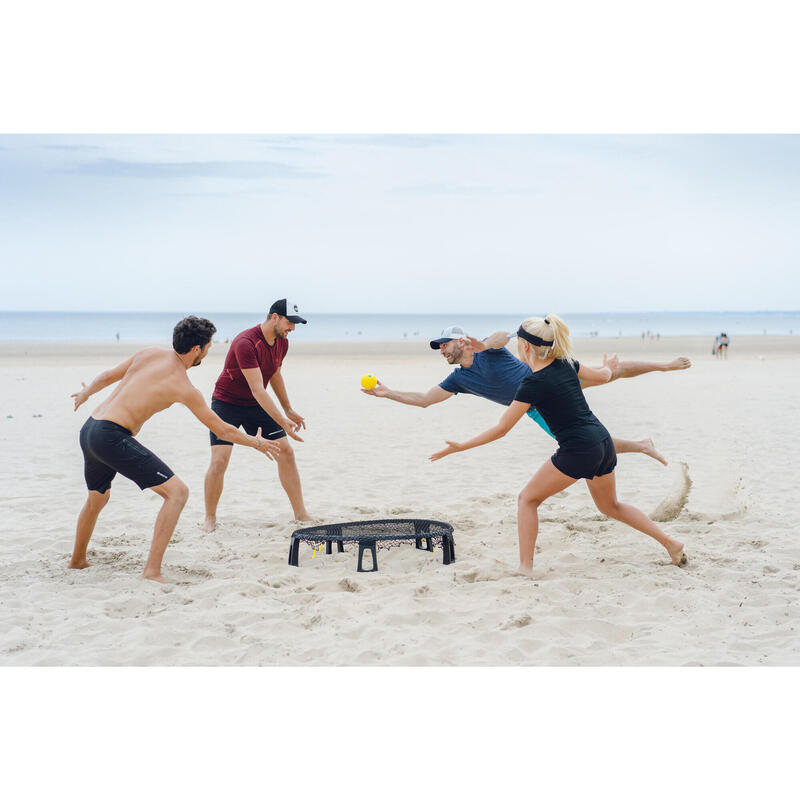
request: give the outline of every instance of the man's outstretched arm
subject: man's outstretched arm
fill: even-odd
[[[482,341],[474,337],[466,337],[466,341],[472,348],[476,352],[481,352],[488,349],[500,349],[506,346],[510,340],[515,335],[508,332],[502,331],[497,331]]]
[[[122,379],[132,363],[134,356],[128,357],[128,359],[114,367],[101,373],[87,386],[82,381],[82,388],[79,392],[69,395],[75,399],[74,411],[90,397],[110,385],[117,382]]]
[[[374,388],[369,390],[361,389],[366,394],[386,398],[401,403],[425,408],[431,405],[447,400],[453,394],[436,385],[424,393],[416,392],[402,392],[391,389],[379,381]]]

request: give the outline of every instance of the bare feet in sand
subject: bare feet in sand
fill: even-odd
[[[83,569],[93,566],[86,559],[82,559],[77,561],[73,559],[68,566],[69,569]]]
[[[321,519],[314,517],[307,513],[295,517],[293,521],[296,523],[304,522],[317,523],[321,522]]]
[[[206,517],[202,526],[204,532],[209,533],[213,532],[216,527],[216,517]]]
[[[640,441],[639,443],[642,447],[642,453],[660,462],[666,466],[668,463],[666,459],[655,449],[653,441],[651,438],[647,438]]]
[[[513,574],[528,577],[532,577],[533,573],[533,569],[531,565],[531,567],[526,567],[520,564]]]
[[[665,365],[665,371],[669,371],[686,369],[691,367],[691,362],[689,358],[683,357],[677,357],[672,361]]]
[[[674,542],[673,547],[667,547],[672,563],[678,567],[682,567],[688,565],[688,559],[684,550],[684,545],[679,542]]]
[[[163,584],[171,584],[171,581],[163,577],[160,573],[156,574],[147,574],[144,571],[140,577],[143,579],[151,580]]]

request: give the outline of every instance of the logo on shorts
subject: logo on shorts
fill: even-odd
[[[157,471],[156,474],[161,477],[165,479],[169,479],[167,478],[169,477],[159,471]]]

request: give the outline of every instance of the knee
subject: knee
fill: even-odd
[[[527,507],[538,508],[541,502],[541,501],[538,497],[528,494],[524,491],[518,495],[518,508]]]
[[[596,502],[596,506],[601,513],[609,517],[614,518],[619,514],[619,503],[615,500],[613,501],[604,501]]]
[[[104,493],[93,491],[89,492],[87,501],[87,505],[98,511],[102,510],[108,502],[110,498],[110,488]]]
[[[289,462],[293,462],[295,457],[293,448],[285,439],[286,444],[281,445],[281,451],[278,457],[282,460]]]
[[[209,466],[208,473],[215,477],[223,477],[228,465],[228,459],[218,459],[213,457]]]
[[[167,494],[168,498],[174,502],[179,503],[183,507],[188,500],[189,494],[189,487],[179,479],[175,477],[175,482],[169,489]]]

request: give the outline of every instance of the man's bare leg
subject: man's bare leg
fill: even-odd
[[[110,497],[110,489],[103,493],[96,491],[89,491],[86,502],[78,517],[75,542],[72,557],[68,567],[72,569],[83,569],[91,566],[86,557],[88,545],[97,520],[100,513],[107,503]]]
[[[292,507],[295,519],[301,521],[314,521],[313,517],[309,514],[305,507],[302,492],[301,484],[293,449],[288,439],[284,437],[275,442],[281,447],[281,452],[277,459],[279,477],[281,484],[289,499]]]
[[[650,372],[659,371],[663,372],[686,369],[691,367],[691,361],[685,357],[678,357],[668,362],[650,362],[628,361],[621,361],[618,366],[613,372],[610,380],[614,380],[622,378],[633,378]]]
[[[203,527],[205,532],[210,533],[216,528],[216,514],[218,503],[224,486],[224,476],[232,454],[233,445],[213,445],[211,449],[211,461],[204,480],[205,519]]]
[[[161,565],[164,553],[173,533],[180,515],[188,499],[189,493],[188,488],[177,476],[173,476],[162,484],[150,488],[165,499],[156,520],[153,538],[149,555],[141,577],[164,583],[168,582],[161,575]]]
[[[660,462],[666,466],[669,462],[656,450],[652,439],[648,438],[637,441],[612,438],[617,454],[628,453],[641,453],[649,456]]]

